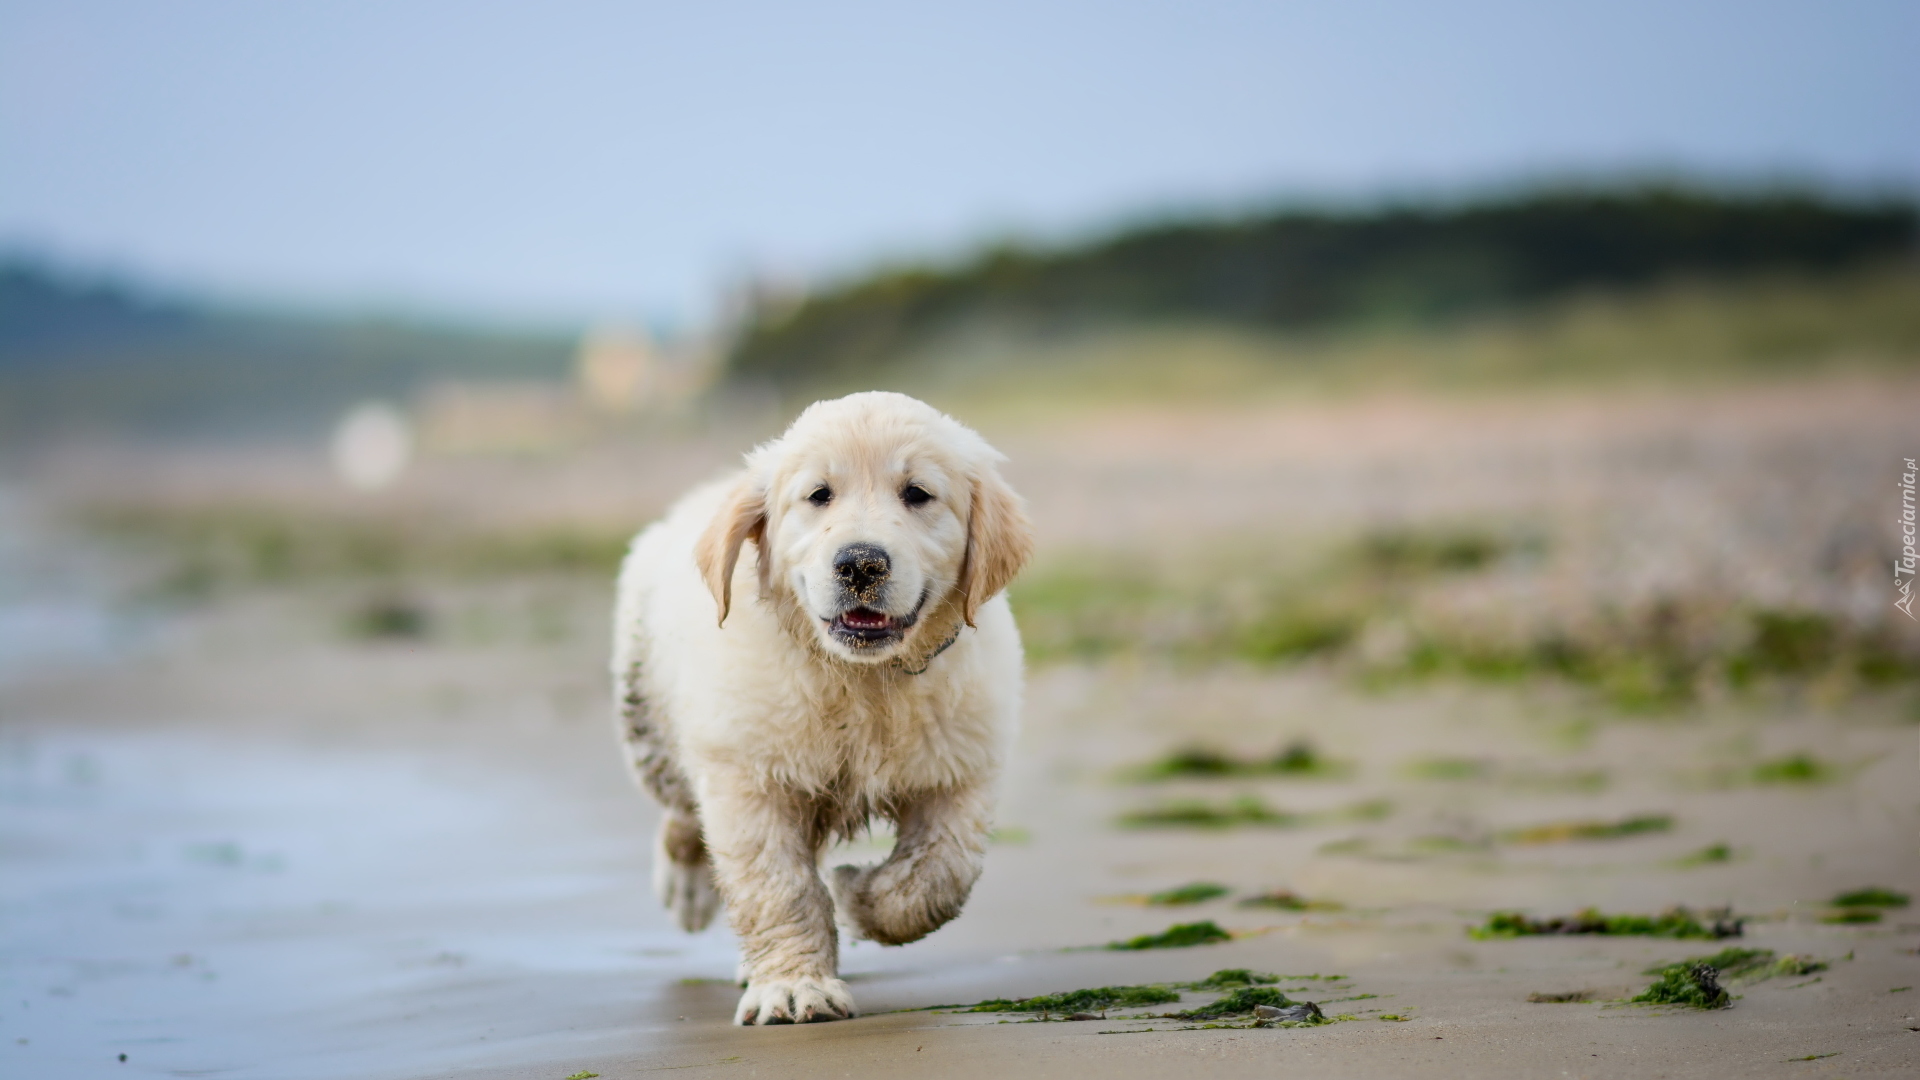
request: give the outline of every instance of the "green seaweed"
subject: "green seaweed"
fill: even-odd
[[[1518,545],[1504,538],[1480,531],[1467,529],[1437,530],[1390,529],[1375,531],[1363,537],[1355,549],[1355,554],[1367,571],[1389,574],[1457,573],[1482,569]]]
[[[1135,770],[1136,778],[1150,780],[1161,779],[1228,776],[1235,775],[1245,767],[1244,763],[1220,751],[1200,746],[1188,746],[1174,750],[1160,760]]]
[[[1180,906],[1204,902],[1228,895],[1232,891],[1227,887],[1213,882],[1195,882],[1147,895],[1144,902],[1152,906]]]
[[[1832,663],[1836,655],[1841,635],[1835,620],[1821,613],[1804,611],[1760,610],[1752,614],[1752,638],[1748,645],[1728,660],[1728,675],[1737,686],[1762,676],[1804,676],[1816,673]]]
[[[1488,779],[1494,774],[1494,766],[1492,762],[1480,759],[1452,758],[1429,758],[1409,763],[1405,768],[1407,775],[1415,779],[1446,781],[1472,781]]]
[[[1294,740],[1269,757],[1261,759],[1239,757],[1210,747],[1194,745],[1177,748],[1158,760],[1128,771],[1127,776],[1131,779],[1142,781],[1244,777],[1330,777],[1344,775],[1352,770],[1350,765],[1324,758],[1310,740]]]
[[[1658,976],[1665,982],[1676,979],[1684,983],[1689,972],[1702,966],[1715,972],[1715,983],[1737,981],[1749,984],[1761,982],[1776,977],[1798,977],[1826,970],[1829,965],[1824,961],[1796,954],[1777,955],[1771,949],[1730,947],[1712,955],[1697,956],[1670,963],[1656,965],[1645,970],[1642,974]]]
[[[1233,989],[1239,987],[1273,984],[1282,981],[1283,976],[1244,969],[1220,969],[1201,981],[1170,984],[1179,989],[1200,991]],[[1283,978],[1313,978],[1312,976],[1298,977],[1287,976]]]
[[[1765,974],[1755,979],[1778,976],[1797,977],[1826,970],[1829,966],[1828,962],[1795,954],[1788,954],[1777,959]]]
[[[1706,913],[1711,921],[1704,922],[1686,907],[1674,907],[1656,916],[1634,915],[1605,915],[1590,907],[1570,916],[1533,919],[1520,912],[1495,912],[1483,926],[1468,929],[1470,936],[1482,940],[1541,935],[1636,935],[1685,939],[1717,939],[1742,936],[1744,919],[1722,914]]]
[[[1284,1007],[1294,1004],[1284,993],[1272,987],[1262,986],[1247,986],[1238,988],[1209,1004],[1170,1015],[1180,1019],[1213,1019],[1228,1016],[1250,1014],[1257,1005]]]
[[[1759,763],[1750,770],[1749,777],[1753,783],[1815,784],[1827,782],[1835,777],[1838,771],[1832,766],[1806,753],[1796,753],[1781,758]]]
[[[1629,1000],[1636,1003],[1674,1005],[1705,1009],[1725,1008],[1731,1006],[1731,996],[1718,984],[1716,969],[1707,963],[1682,964],[1669,965],[1662,970],[1660,978],[1647,989]]]
[[[1237,901],[1237,906],[1253,908],[1269,908],[1290,911],[1329,910],[1343,910],[1344,904],[1326,900],[1310,900],[1288,889],[1275,889],[1245,897]]]
[[[1240,629],[1234,642],[1234,652],[1244,659],[1261,663],[1277,663],[1304,659],[1340,651],[1354,641],[1361,628],[1361,620],[1355,613],[1309,603],[1278,604],[1258,620]]]
[[[1255,796],[1243,795],[1221,804],[1196,799],[1172,800],[1122,813],[1115,822],[1123,828],[1162,828],[1171,827],[1223,829],[1244,825],[1286,827],[1301,824],[1304,819],[1299,815],[1273,809]]]
[[[428,636],[431,618],[425,608],[415,600],[400,596],[384,595],[371,598],[360,605],[347,617],[344,629],[347,636],[362,639],[419,639]]]
[[[1677,864],[1682,867],[1693,867],[1726,863],[1732,861],[1733,851],[1730,845],[1724,842],[1718,842],[1676,860]]]
[[[1093,1012],[1107,1009],[1148,1006],[1179,1001],[1179,994],[1164,985],[1136,985],[1081,989],[1018,999],[989,999],[961,1009],[967,1012],[1027,1012],[1040,1014]]]
[[[1527,1000],[1531,1003],[1582,1003],[1592,1000],[1595,992],[1588,990],[1565,992],[1540,992],[1530,993]]]
[[[1909,905],[1910,897],[1903,893],[1877,886],[1871,886],[1836,895],[1829,903],[1836,907],[1870,907],[1903,908]]]
[[[1702,964],[1713,967],[1722,979],[1757,982],[1778,976],[1801,976],[1825,970],[1829,966],[1826,962],[1796,954],[1778,956],[1770,949],[1729,947],[1716,954],[1692,957],[1669,964],[1656,965],[1645,970],[1643,974],[1660,975],[1676,968]]]
[[[1501,839],[1507,843],[1524,845],[1536,845],[1567,842],[1617,839],[1672,830],[1673,818],[1665,814],[1640,814],[1616,821],[1581,820],[1556,822],[1502,832]]]
[[[1119,654],[1151,654],[1197,664],[1331,662],[1372,685],[1445,677],[1504,683],[1546,678],[1573,684],[1624,712],[1667,712],[1694,702],[1705,686],[1757,687],[1773,681],[1805,683],[1836,673],[1844,684],[1877,687],[1920,681],[1920,653],[1889,628],[1822,611],[1749,607],[1706,590],[1654,598],[1643,604],[1558,611],[1540,628],[1517,635],[1495,622],[1466,616],[1444,617],[1422,600],[1457,575],[1482,572],[1515,556],[1540,554],[1546,545],[1521,533],[1430,525],[1357,536],[1304,561],[1276,562],[1271,551],[1254,549],[1200,575],[1178,564],[1153,565],[1084,554],[1025,575],[1012,594],[1030,656],[1036,660],[1092,660]],[[1320,774],[1309,762],[1244,759],[1211,751],[1174,755],[1147,768],[1148,778]],[[1426,778],[1447,779],[1445,763]]]
[[[1774,962],[1775,954],[1771,949],[1730,947],[1716,954],[1694,957],[1672,963],[1656,965],[1641,972],[1648,975],[1663,975],[1674,969],[1690,967],[1699,964],[1705,964],[1715,969],[1718,974],[1727,978],[1742,978],[1760,971],[1770,971]]]
[[[1111,950],[1142,950],[1164,948],[1180,948],[1211,944],[1231,940],[1232,936],[1210,919],[1196,922],[1175,925],[1160,933],[1140,935],[1125,941],[1111,943],[1104,947]]]
[[[1882,919],[1882,912],[1872,908],[1845,908],[1822,917],[1821,922],[1836,925],[1859,925],[1879,923]]]

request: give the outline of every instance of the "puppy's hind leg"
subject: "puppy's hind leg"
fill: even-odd
[[[643,667],[636,661],[627,666],[615,685],[619,700],[618,723],[636,779],[662,806],[665,812],[657,835],[653,865],[653,887],[664,906],[674,914],[677,924],[690,933],[702,930],[710,923],[721,901],[714,884],[700,819],[690,785],[675,759],[671,743],[662,729],[643,686]]]
[[[989,800],[985,791],[967,789],[926,795],[908,801],[896,816],[897,840],[888,858],[876,866],[839,865],[828,878],[838,920],[858,937],[891,946],[919,940],[957,916],[982,868],[991,817]]]
[[[657,837],[653,866],[653,887],[661,902],[674,916],[677,925],[689,933],[701,931],[709,925],[720,905],[720,897],[714,885],[712,872],[698,817],[678,809],[669,809],[663,818]]]

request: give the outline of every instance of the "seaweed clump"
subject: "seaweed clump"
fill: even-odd
[[[1845,925],[1872,924],[1880,922],[1883,914],[1875,908],[1855,907],[1840,909],[1823,917],[1821,921],[1828,924]]]
[[[1236,904],[1241,907],[1256,907],[1292,911],[1325,910],[1342,910],[1344,905],[1333,901],[1308,899],[1288,889],[1275,889],[1240,899]]]
[[[1645,970],[1642,974],[1663,976],[1674,970],[1700,964],[1712,967],[1721,979],[1753,983],[1777,976],[1801,976],[1826,970],[1827,962],[1796,954],[1777,956],[1771,949],[1731,947],[1709,956],[1694,957],[1671,964],[1656,966]]]
[[[1629,817],[1616,822],[1596,821],[1576,821],[1558,822],[1509,831],[1501,835],[1503,840],[1513,844],[1534,845],[1578,841],[1617,839],[1644,834],[1669,831],[1673,824],[1672,816],[1663,814],[1644,814]]]
[[[1677,860],[1677,864],[1684,867],[1693,867],[1728,863],[1734,859],[1734,851],[1727,842],[1717,842]]]
[[[1780,758],[1759,763],[1752,768],[1750,778],[1754,783],[1817,784],[1831,780],[1838,771],[1835,767],[1805,753],[1797,753]]]
[[[967,1012],[1029,1012],[1041,1014],[1071,1014],[1117,1008],[1149,1006],[1179,1001],[1179,994],[1163,985],[1140,985],[1136,986],[1115,986],[1081,989],[1018,999],[990,999],[966,1008]]]
[[[1637,1003],[1674,1005],[1705,1009],[1725,1008],[1731,1006],[1731,996],[1719,984],[1717,971],[1712,965],[1704,962],[1683,963],[1661,969],[1659,979],[1640,994],[1629,1000]]]
[[[1837,895],[1830,902],[1834,907],[1851,908],[1862,907],[1905,908],[1910,902],[1910,896],[1887,888],[1872,886]]]
[[[1273,809],[1256,797],[1246,794],[1223,804],[1216,804],[1201,800],[1177,800],[1128,812],[1119,817],[1117,822],[1121,827],[1134,828],[1178,827],[1223,829],[1241,825],[1285,827],[1301,824],[1304,819],[1297,815]]]
[[[1266,759],[1241,758],[1206,746],[1188,746],[1177,749],[1160,759],[1133,770],[1130,778],[1146,781],[1191,778],[1197,779],[1264,776],[1321,777],[1341,775],[1349,771],[1349,765],[1324,758],[1310,740],[1296,740],[1287,744]]]
[[[1205,979],[1193,982],[1170,984],[1178,988],[1197,991],[1212,990],[1223,990],[1249,986],[1270,985],[1281,981],[1281,975],[1253,971],[1249,969],[1221,969],[1211,974]]]
[[[1656,916],[1634,915],[1606,915],[1591,907],[1570,916],[1533,919],[1520,912],[1495,912],[1483,926],[1469,929],[1470,936],[1483,940],[1542,935],[1633,935],[1687,939],[1718,939],[1742,936],[1745,921],[1726,912],[1704,912],[1697,916],[1686,907],[1674,907]]]
[[[1232,935],[1211,920],[1203,920],[1193,923],[1177,924],[1160,933],[1140,935],[1124,941],[1110,943],[1105,948],[1113,950],[1138,950],[1191,947],[1231,940]]]
[[[1171,1015],[1180,1019],[1213,1019],[1254,1013],[1256,1006],[1268,1006],[1274,1008],[1285,1008],[1295,1004],[1281,990],[1268,986],[1248,986],[1239,988],[1208,1004]]]
[[[1188,884],[1148,895],[1143,902],[1152,906],[1179,906],[1199,903],[1218,898],[1229,894],[1231,890],[1223,885],[1210,882],[1194,882]]]

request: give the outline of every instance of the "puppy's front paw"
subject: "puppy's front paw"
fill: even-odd
[[[850,1018],[856,1015],[853,998],[845,983],[837,978],[760,979],[751,984],[740,998],[735,1019],[738,1025],[751,1025],[820,1022]]]

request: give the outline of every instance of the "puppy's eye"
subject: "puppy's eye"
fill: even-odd
[[[910,507],[916,507],[932,501],[934,497],[930,492],[917,485],[909,485],[904,490],[901,496],[903,501]]]
[[[833,493],[829,486],[822,485],[810,493],[807,497],[808,501],[817,506],[826,506],[832,499]]]

